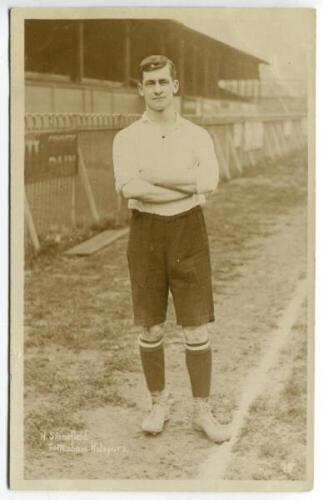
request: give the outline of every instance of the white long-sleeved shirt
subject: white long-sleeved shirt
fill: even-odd
[[[140,178],[139,171],[150,168],[159,170],[182,168],[194,169],[196,182],[196,192],[186,198],[165,203],[154,203],[133,199],[128,199],[128,208],[161,215],[174,215],[190,209],[197,205],[205,204],[205,193],[213,192],[217,187],[219,179],[219,171],[218,162],[215,154],[213,142],[208,132],[203,128],[182,117],[177,113],[174,124],[164,133],[156,122],[152,122],[145,111],[141,118],[116,134],[113,143],[113,162],[115,178],[115,187],[118,192],[122,192],[122,188],[131,180]]]

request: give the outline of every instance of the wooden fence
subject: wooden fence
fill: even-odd
[[[45,236],[51,232],[62,233],[71,231],[75,226],[84,226],[99,222],[106,217],[125,221],[127,216],[125,205],[115,193],[112,160],[112,144],[115,134],[121,129],[138,119],[138,115],[25,114],[25,202],[26,242],[31,241],[34,249],[38,251]],[[229,180],[233,177],[243,174],[244,168],[268,161],[276,161],[307,146],[307,135],[306,116],[302,114],[285,114],[279,115],[224,117],[215,116],[187,117],[208,130],[213,140],[220,167],[220,180]]]

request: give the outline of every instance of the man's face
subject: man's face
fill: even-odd
[[[179,87],[178,80],[173,80],[170,73],[170,69],[169,64],[161,68],[151,71],[143,72],[143,78],[142,82],[138,84],[138,90],[140,95],[144,97],[146,105],[149,108],[156,111],[162,111],[170,106],[172,102],[173,96],[177,91]]]

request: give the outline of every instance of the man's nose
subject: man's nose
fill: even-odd
[[[156,93],[160,93],[161,91],[161,87],[159,83],[157,82],[155,83],[154,92]]]

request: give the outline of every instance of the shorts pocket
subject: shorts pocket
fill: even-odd
[[[211,271],[208,248],[204,248],[203,251],[182,259],[178,258],[173,267],[171,279],[172,285],[177,288],[196,288],[210,283]]]

